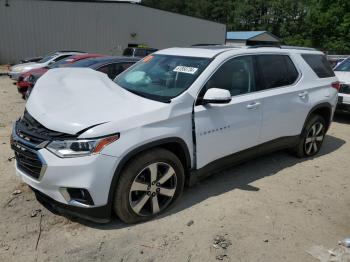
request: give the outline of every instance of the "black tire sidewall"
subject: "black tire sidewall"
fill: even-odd
[[[161,214],[170,208],[173,204],[181,195],[183,191],[185,179],[184,170],[181,162],[175,154],[165,149],[159,148],[156,149],[148,150],[136,156],[129,161],[119,175],[120,175],[115,191],[113,203],[113,207],[114,211],[121,220],[126,223],[135,223],[147,221]],[[129,203],[129,194],[131,186],[136,176],[147,166],[155,162],[163,162],[168,164],[175,170],[177,181],[177,187],[174,196],[170,205],[160,212],[154,215],[146,216],[139,216],[133,211]]]
[[[311,115],[304,128],[302,133],[300,141],[298,145],[297,152],[297,156],[302,157],[311,157],[319,153],[320,150],[324,140],[324,138],[323,139],[319,146],[317,151],[315,153],[308,155],[310,154],[306,154],[305,147],[305,141],[310,130],[313,125],[318,122],[322,123],[322,124],[324,127],[324,136],[326,135],[326,124],[325,120],[322,116],[318,115]]]

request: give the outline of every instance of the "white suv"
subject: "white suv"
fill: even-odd
[[[75,68],[53,69],[40,78],[26,105],[26,112],[15,124],[12,136],[12,146],[15,152],[17,173],[36,193],[38,200],[56,210],[101,222],[108,221],[113,210],[125,223],[133,223],[147,220],[166,210],[182,193],[185,183],[193,184],[198,178],[228,167],[240,161],[274,150],[289,148],[299,157],[313,156],[318,153],[331,122],[337,101],[336,78],[322,52],[298,48],[231,48],[223,46],[192,48],[173,48],[160,51],[146,57],[112,81],[102,73],[87,69]]]

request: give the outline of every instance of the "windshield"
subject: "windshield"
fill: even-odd
[[[45,56],[45,57],[38,61],[38,63],[44,63],[54,58],[56,56],[53,54],[52,54]]]
[[[48,66],[46,67],[52,69],[61,67],[66,64],[69,63],[70,63],[75,60],[71,59],[75,56],[69,56],[68,58],[60,60],[52,64],[51,64]]]
[[[121,74],[114,80],[118,85],[131,92],[148,98],[160,101],[168,101],[172,98],[176,97],[190,87],[190,86],[198,77],[210,62],[209,58],[180,57],[182,56],[154,55],[149,55],[139,62],[129,70],[128,70]]]
[[[337,66],[334,70],[335,71],[341,71],[350,72],[350,58],[347,59]]]

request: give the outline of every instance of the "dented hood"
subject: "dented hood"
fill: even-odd
[[[26,107],[27,111],[40,123],[47,128],[52,130],[69,134],[76,134],[93,126],[113,122],[118,126],[118,122],[124,122],[131,118],[135,121],[138,115],[148,115],[152,112],[157,111],[167,106],[163,103],[140,97],[120,87],[112,81],[104,74],[88,68],[61,68],[50,70],[38,80],[27,102]]]

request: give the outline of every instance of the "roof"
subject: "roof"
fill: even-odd
[[[278,46],[280,45],[272,46],[243,46],[237,47],[221,45],[217,45],[215,46],[201,46],[185,48],[172,48],[164,49],[154,53],[154,54],[158,55],[164,55],[181,56],[190,57],[213,58],[220,54],[228,51],[232,51],[236,54],[253,53],[259,53],[270,52],[272,51],[278,53],[286,53],[284,52],[293,53],[306,53],[304,52],[319,54],[323,54],[315,49],[302,47],[292,46]]]
[[[280,39],[276,36],[266,31],[235,31],[231,32],[227,32],[226,39],[229,40],[249,40],[268,41],[274,41],[278,42],[279,40]],[[267,39],[258,39],[258,37],[262,37],[263,36]]]

